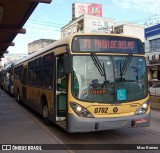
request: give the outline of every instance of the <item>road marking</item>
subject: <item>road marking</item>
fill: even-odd
[[[137,128],[140,129],[140,130],[149,132],[153,134],[159,135],[160,137],[160,133],[157,131],[153,131],[153,130],[142,127]]]

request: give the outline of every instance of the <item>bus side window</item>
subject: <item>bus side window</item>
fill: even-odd
[[[52,89],[53,85],[53,77],[52,79],[53,75],[54,60],[54,53],[50,53],[43,56],[43,68],[41,72],[42,76],[41,76],[43,79],[43,87],[50,89]]]

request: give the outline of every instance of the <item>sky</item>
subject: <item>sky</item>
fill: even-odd
[[[15,45],[14,47],[10,47],[8,48],[9,54],[28,54],[28,43],[30,43],[36,40],[41,39],[55,39],[57,40],[61,38],[61,27],[62,27],[69,23],[72,19],[72,4],[76,2],[102,4],[102,16],[106,18],[111,18],[115,20],[117,24],[123,22],[133,22],[139,24],[146,25],[150,25],[154,23],[160,23],[160,0],[153,0],[155,1],[149,0],[52,0],[51,4],[39,3],[38,5],[26,23],[23,28],[27,29],[26,30],[26,34],[18,34],[14,40],[12,41],[16,44]]]

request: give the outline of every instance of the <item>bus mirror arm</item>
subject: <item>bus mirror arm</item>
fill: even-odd
[[[66,74],[72,73],[71,72],[71,59],[69,54],[67,52],[64,56],[64,70]]]

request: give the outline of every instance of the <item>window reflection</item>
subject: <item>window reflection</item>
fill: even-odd
[[[127,56],[97,56],[99,60],[102,65],[104,63],[106,75],[106,82],[105,79],[100,73],[97,66],[96,66],[91,57],[92,56],[74,56],[73,59],[73,71],[74,69],[73,78],[73,92],[74,96],[81,100],[86,101],[96,102],[109,103],[114,103],[120,101],[124,101],[122,102],[136,100],[146,97],[148,92],[147,85],[146,68],[145,59],[142,57],[134,57],[132,56],[130,61],[127,66],[125,74],[121,75],[121,67],[125,62]],[[123,99],[118,99],[119,95],[117,94],[120,90],[121,93],[121,91],[125,94],[125,98]]]

